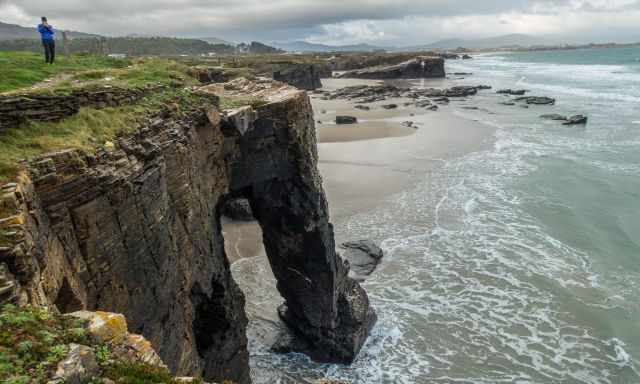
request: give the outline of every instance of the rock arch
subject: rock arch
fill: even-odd
[[[304,352],[317,361],[343,363],[351,363],[357,355],[376,320],[376,316],[363,289],[348,276],[349,266],[336,254],[333,227],[329,220],[328,207],[317,165],[317,154],[314,122],[308,98],[305,93],[300,92],[286,100],[261,107],[256,112],[249,108],[234,111],[223,119],[222,128],[228,153],[226,158],[231,191],[236,196],[243,196],[249,200],[254,214],[262,229],[264,246],[273,272],[278,282],[277,286],[285,302],[279,309],[280,316],[297,336],[292,342],[277,346],[279,350]]]

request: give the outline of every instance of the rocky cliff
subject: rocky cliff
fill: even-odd
[[[322,87],[321,78],[324,77],[331,77],[331,71],[325,66],[320,66],[316,64],[300,64],[290,63],[292,64],[280,65],[273,73],[274,80],[281,81],[300,89],[309,90],[314,90]]]
[[[363,289],[348,276],[348,265],[336,255],[333,232],[318,170],[312,109],[307,94],[276,82],[238,80],[222,85],[213,85],[196,90],[209,100],[184,114],[168,111],[148,119],[134,134],[120,139],[114,145],[91,154],[72,149],[46,155],[30,160],[16,182],[3,186],[0,198],[0,267],[1,297],[23,304],[54,306],[63,313],[85,309],[124,313],[132,332],[146,336],[172,372],[178,375],[202,375],[208,379],[249,383],[244,297],[230,274],[220,223],[221,208],[230,197],[246,197],[263,230],[265,246],[284,301],[279,313],[292,329],[293,349],[303,351],[319,361],[351,362],[356,357],[376,319]],[[218,96],[260,98],[259,104],[220,112]]]

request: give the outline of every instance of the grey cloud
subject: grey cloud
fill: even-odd
[[[9,6],[22,12],[23,18],[34,18],[46,14],[54,23],[65,28],[115,35],[138,33],[189,36],[215,35],[233,39],[287,40],[300,39],[321,34],[324,26],[365,20],[401,22],[407,19],[420,17],[441,19],[476,16],[481,17],[502,14],[541,14],[552,15],[567,9],[574,12],[597,12],[601,10],[611,11],[617,9],[640,10],[640,0],[612,0],[605,2],[594,0],[364,0],[141,0],[0,0],[0,11]]]

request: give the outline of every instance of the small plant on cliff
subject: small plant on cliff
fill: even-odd
[[[0,381],[12,384],[45,381],[52,369],[63,359],[67,352],[69,343],[87,343],[86,333],[76,331],[83,328],[79,320],[57,315],[52,315],[46,311],[32,308],[19,308],[13,305],[5,305],[0,310]]]
[[[167,370],[143,364],[135,363],[123,363],[119,362],[111,365],[104,370],[104,376],[121,384],[146,384],[150,383],[163,384],[178,384],[179,382],[170,375]]]

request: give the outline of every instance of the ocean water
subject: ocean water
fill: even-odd
[[[418,164],[414,172],[419,182],[409,190],[393,196],[380,207],[337,222],[335,231],[348,234],[348,238],[371,238],[381,242],[386,253],[384,263],[365,285],[380,318],[359,359],[351,366],[317,365],[298,355],[276,356],[253,335],[251,346],[254,382],[304,382],[321,376],[362,383],[640,383],[640,159],[640,47],[568,51],[494,54],[478,56],[473,60],[447,63],[449,72],[473,72],[473,76],[454,81],[460,84],[487,84],[497,88],[526,88],[533,94],[556,97],[556,106],[523,108],[499,104],[509,98],[487,90],[469,101],[454,103],[448,108],[463,117],[496,127],[492,144],[480,151],[444,161],[443,166],[423,172]],[[584,114],[590,118],[587,126],[565,126],[538,118],[543,113]],[[250,269],[262,270],[255,277],[269,272],[266,265],[253,264]],[[254,300],[266,300],[263,289],[255,289]],[[479,107],[471,111],[463,106]]]

